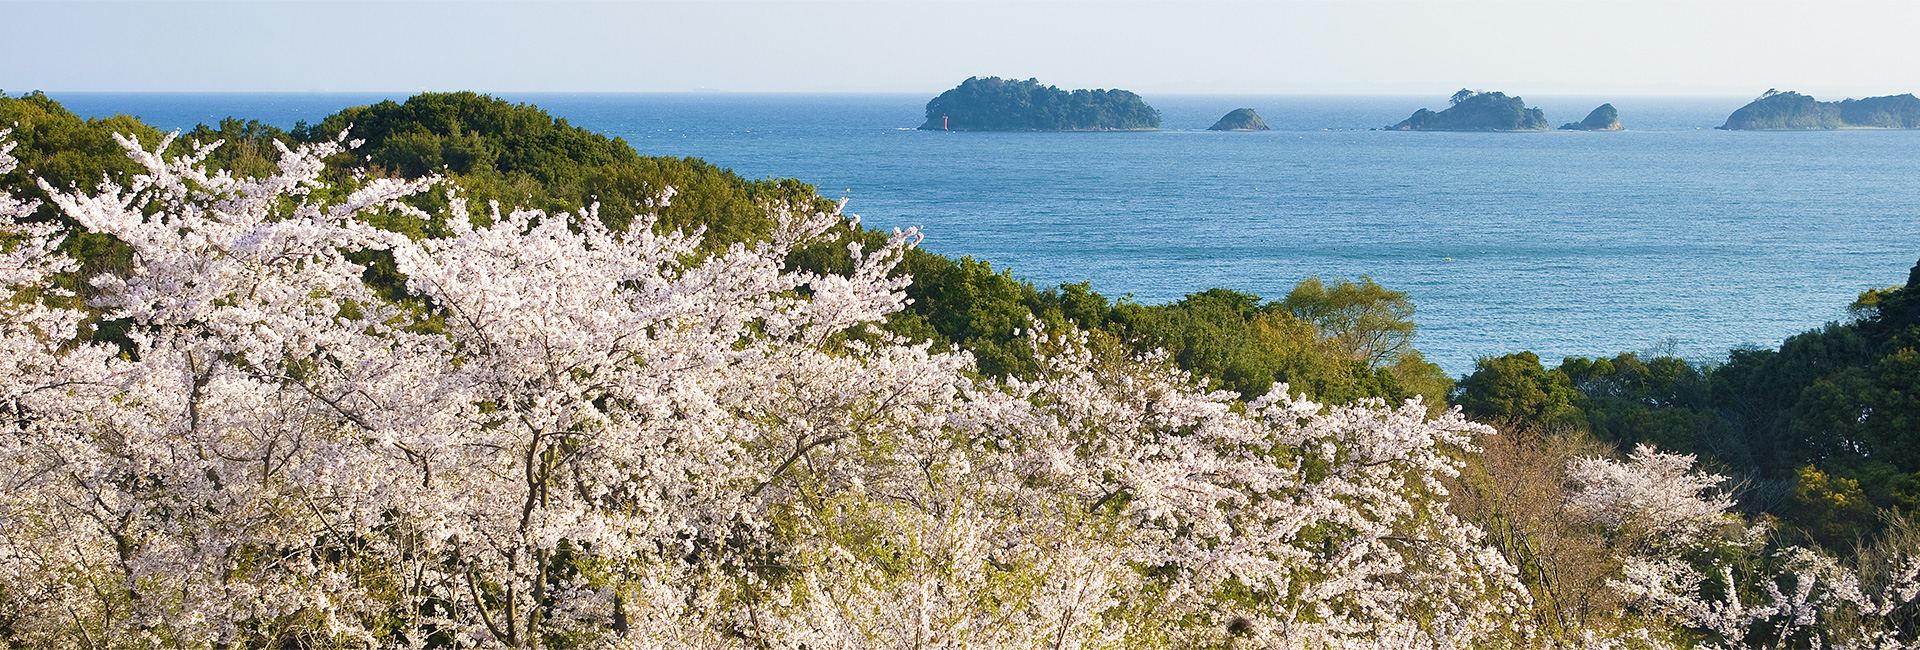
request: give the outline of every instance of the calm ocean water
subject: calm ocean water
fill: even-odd
[[[931,251],[988,260],[1042,286],[1085,280],[1104,293],[1153,304],[1222,285],[1276,299],[1304,277],[1371,278],[1411,295],[1418,307],[1418,348],[1455,375],[1468,372],[1476,357],[1533,349],[1545,359],[1666,348],[1699,362],[1720,359],[1733,346],[1775,346],[1784,337],[1845,317],[1844,308],[1862,289],[1903,283],[1920,250],[1920,131],[1714,132],[1744,98],[1533,97],[1554,124],[1576,121],[1604,100],[1614,103],[1629,131],[1616,133],[1412,133],[1365,130],[1402,120],[1418,107],[1443,108],[1446,97],[1145,96],[1165,117],[1162,131],[1126,133],[953,133],[916,131],[927,95],[502,95],[535,104],[573,124],[625,139],[644,154],[701,157],[750,177],[795,177],[841,198],[871,226],[922,226]],[[79,94],[53,96],[81,115],[134,114],[167,129],[235,115],[287,126],[344,108],[404,94]],[[1200,130],[1236,107],[1254,107],[1276,130],[1258,133],[1216,133]]]

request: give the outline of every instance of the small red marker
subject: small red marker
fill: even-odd
[[[948,116],[943,115],[943,130],[950,130],[948,127]]]

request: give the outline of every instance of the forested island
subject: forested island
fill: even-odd
[[[1907,94],[1823,102],[1796,92],[1770,89],[1758,98],[1734,112],[1719,129],[1728,130],[1823,130],[1855,128],[1911,129],[1920,127],[1920,98]]]
[[[1161,306],[1107,298],[1080,283],[1040,289],[987,262],[920,251],[916,233],[869,230],[799,181],[751,181],[700,159],[649,156],[531,107],[464,92],[352,108],[292,131],[234,118],[171,137],[128,116],[83,120],[36,92],[0,101],[0,413],[0,645],[36,648],[862,648],[881,638],[970,647],[1884,648],[1913,643],[1920,629],[1920,263],[1902,283],[1862,292],[1844,321],[1707,366],[1653,353],[1565,359],[1550,369],[1530,351],[1483,359],[1457,384],[1414,349],[1414,304],[1372,281],[1306,279],[1278,298],[1213,288]]]
[[[1207,130],[1220,131],[1259,131],[1270,130],[1263,119],[1251,108],[1241,108],[1231,111],[1218,120]]]
[[[1148,105],[1136,94],[1125,90],[1097,90],[1079,89],[1069,92],[1050,85],[1042,85],[1036,79],[1010,80],[997,77],[971,77],[930,101],[926,107],[926,121],[918,128],[922,130],[988,131],[1092,131],[1147,130],[1159,128],[1161,118],[1159,112]]]
[[[1609,102],[1598,107],[1588,114],[1586,118],[1579,122],[1568,123],[1560,127],[1561,130],[1605,131],[1616,131],[1624,129],[1618,118],[1618,112]]]
[[[1520,97],[1510,97],[1498,92],[1485,92],[1462,89],[1450,98],[1450,108],[1437,112],[1421,108],[1406,120],[1386,128],[1392,130],[1415,131],[1537,131],[1550,129],[1541,109],[1527,108]]]

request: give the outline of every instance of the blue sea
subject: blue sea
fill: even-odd
[[[1217,286],[1277,299],[1303,278],[1371,279],[1409,294],[1417,307],[1417,347],[1454,375],[1470,372],[1475,358],[1531,349],[1547,360],[1653,350],[1710,363],[1741,346],[1775,347],[1784,337],[1847,317],[1844,309],[1863,289],[1902,284],[1920,253],[1920,131],[1734,132],[1712,130],[1747,97],[1527,97],[1555,124],[1578,121],[1603,101],[1616,105],[1627,132],[1419,133],[1369,130],[1399,121],[1420,107],[1444,108],[1446,92],[1430,96],[1144,96],[1165,118],[1160,131],[1109,133],[970,133],[917,131],[928,95],[504,94],[511,101],[534,103],[570,123],[624,139],[644,154],[701,157],[751,178],[793,176],[839,198],[869,226],[922,228],[930,251],[990,261],[1042,287],[1085,280],[1109,296],[1157,304]],[[185,128],[231,115],[283,126],[402,94],[67,94],[52,97],[83,116],[130,113],[164,128]],[[1210,133],[1203,128],[1239,106],[1255,108],[1275,130],[1255,133]]]

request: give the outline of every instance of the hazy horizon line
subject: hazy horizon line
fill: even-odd
[[[0,93],[16,96],[37,92],[49,94],[252,95],[380,95],[472,92],[483,95],[781,95],[804,96],[844,95],[859,96],[936,96],[945,90],[931,92],[903,91],[809,91],[787,90],[730,90],[708,89],[682,90],[478,90],[471,89],[355,90],[116,90],[37,89],[16,91],[0,88]],[[1412,92],[1319,92],[1309,91],[1287,92],[1237,91],[1145,91],[1122,89],[1144,95],[1185,96],[1286,96],[1309,97],[1449,97],[1451,92],[1430,93]],[[1762,93],[1747,94],[1706,92],[1693,93],[1527,92],[1523,94],[1502,90],[1474,89],[1481,92],[1501,92],[1515,96],[1568,97],[1693,98],[1758,98]]]

